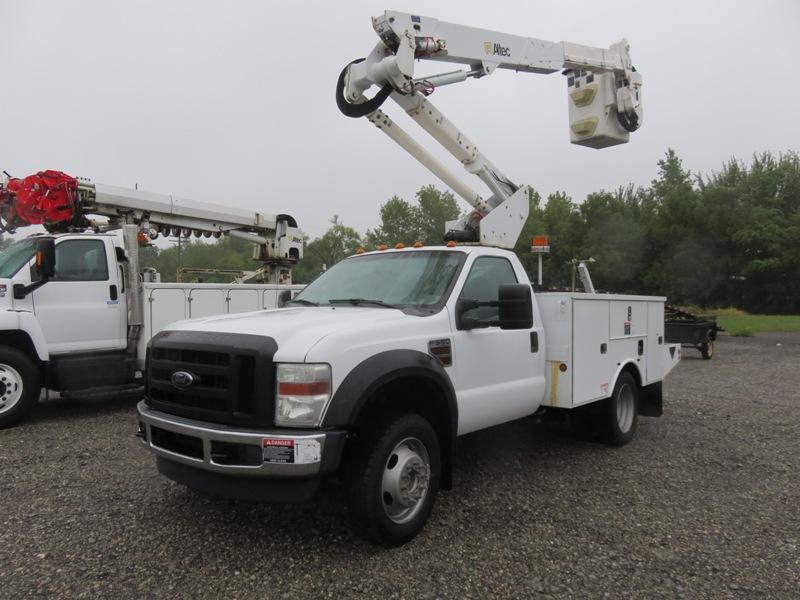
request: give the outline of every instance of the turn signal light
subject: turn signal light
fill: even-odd
[[[330,381],[314,381],[312,382],[279,382],[278,387],[278,394],[284,396],[312,396],[330,393]]]

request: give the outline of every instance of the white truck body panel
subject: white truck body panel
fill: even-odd
[[[547,386],[545,404],[552,407],[571,408],[608,397],[612,391],[618,374],[628,364],[633,364],[639,373],[642,386],[662,380],[676,362],[667,357],[664,341],[664,297],[560,292],[545,292],[536,295],[543,318],[546,334]]]
[[[153,336],[173,322],[178,321],[277,308],[280,292],[288,290],[293,297],[304,285],[184,283],[142,283],[142,300],[144,304],[144,317],[143,330],[139,340],[137,354],[142,368],[146,345]]]

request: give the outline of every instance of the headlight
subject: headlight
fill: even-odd
[[[330,366],[326,364],[285,364],[277,364],[276,384],[275,425],[280,426],[307,427],[318,426],[323,412],[330,398],[331,390],[331,375]]]

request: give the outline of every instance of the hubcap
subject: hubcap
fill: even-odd
[[[627,433],[632,427],[635,415],[635,402],[634,391],[628,383],[622,385],[619,391],[616,402],[616,413],[620,432]]]
[[[427,450],[422,442],[415,438],[405,438],[396,445],[387,458],[381,484],[381,495],[385,514],[396,523],[400,524],[410,521],[421,509],[428,492],[430,477],[430,460]]]
[[[0,414],[10,411],[19,401],[23,392],[23,385],[22,378],[18,372],[12,367],[4,364],[0,364]]]

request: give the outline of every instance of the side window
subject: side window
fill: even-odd
[[[104,281],[109,279],[108,266],[104,243],[99,240],[90,240],[68,240],[56,245],[55,254],[55,274],[54,281]]]
[[[516,284],[518,281],[511,264],[507,259],[500,257],[481,257],[474,262],[461,292],[460,299],[465,300],[485,301],[498,301],[498,292],[500,284]],[[466,317],[483,320],[499,319],[499,309],[495,307],[478,307],[463,313]]]

